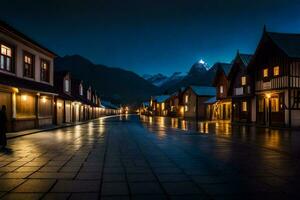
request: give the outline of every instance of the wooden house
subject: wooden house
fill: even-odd
[[[152,115],[161,116],[167,116],[168,113],[166,107],[166,100],[169,99],[170,95],[161,95],[157,96],[151,97],[150,104],[150,109],[149,109]]]
[[[278,33],[268,32],[264,29],[263,34],[254,55],[249,64],[248,68],[254,77],[255,85],[256,111],[256,120],[257,124],[267,126],[298,127],[300,126],[300,34]]]
[[[36,128],[53,124],[54,110],[54,97],[56,94],[53,84],[53,61],[56,54],[36,42],[30,38],[4,22],[0,21],[0,102],[0,106],[5,105],[7,109],[8,124],[7,125],[8,131],[18,131],[28,129]]]
[[[231,98],[228,93],[229,89],[230,82],[229,81],[228,76],[232,66],[232,64],[226,63],[217,63],[212,67],[216,69],[216,73],[215,77],[213,81],[213,85],[216,89],[216,101],[212,106],[212,119],[215,120],[230,120],[231,118]]]
[[[255,99],[253,98],[254,90],[253,77],[247,72],[247,67],[251,59],[252,55],[246,54],[242,54],[238,52],[232,63],[232,67],[229,73],[228,77],[230,85],[229,88],[229,95],[232,99],[232,122],[242,122],[249,123],[253,122],[255,118],[253,114],[255,114],[256,107],[255,106]]]
[[[209,99],[215,96],[215,89],[214,87],[204,86],[189,86],[184,90],[182,94],[183,98],[183,114],[184,118],[188,118],[198,120],[204,120],[206,117],[206,107],[205,102]]]

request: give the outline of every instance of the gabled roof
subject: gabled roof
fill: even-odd
[[[28,45],[28,42],[32,44],[37,48],[38,48],[43,51],[49,53],[47,54],[51,54],[54,57],[58,56],[55,53],[37,42],[31,38],[19,31],[10,25],[5,22],[1,20],[0,21],[0,32],[6,33],[16,36],[13,38],[20,40],[24,43],[27,43]]]
[[[153,97],[153,100],[159,103],[165,102],[170,96],[171,95],[159,95],[161,96],[157,96]]]
[[[250,62],[250,61],[252,57],[252,55],[248,54],[244,54],[238,53],[239,56],[244,65],[247,67]]]
[[[281,49],[287,54],[287,56],[294,58],[300,58],[300,34],[284,33],[266,32],[264,33]]]
[[[213,68],[217,68],[217,72],[218,70],[222,70],[227,77],[231,69],[232,65],[232,63],[224,63],[218,62],[216,63],[211,67]]]
[[[203,86],[190,86],[190,87],[194,92],[196,95],[201,96],[214,96],[216,95],[216,91],[215,87]]]
[[[216,101],[216,96],[213,97],[204,102],[206,104],[212,104],[216,102],[217,100]]]

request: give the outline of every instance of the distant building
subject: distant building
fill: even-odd
[[[212,106],[212,119],[215,120],[230,120],[231,118],[231,98],[228,93],[229,91],[229,83],[228,76],[232,66],[232,64],[226,63],[217,63],[212,67],[217,69],[215,77],[213,83],[213,85],[216,89],[216,101]]]
[[[205,102],[209,99],[215,96],[215,89],[214,87],[204,86],[189,86],[184,90],[182,94],[183,98],[183,108],[182,110],[184,118],[187,118],[199,120],[203,120],[207,117],[206,111],[207,113]]]

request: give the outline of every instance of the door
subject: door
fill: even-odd
[[[285,122],[284,105],[284,93],[279,93],[281,94],[275,94],[271,96],[269,104],[270,108],[270,125],[275,126],[284,126]]]
[[[261,125],[265,125],[266,123],[266,110],[267,112],[265,98],[263,96],[259,96],[257,99],[258,103],[257,101],[257,123]]]

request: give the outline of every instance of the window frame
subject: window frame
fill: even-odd
[[[49,83],[50,81],[50,61],[46,59],[42,58],[40,60],[40,80],[43,82]],[[45,72],[47,72],[46,76],[47,76],[46,80],[44,79],[43,72],[44,72],[43,67],[43,63],[47,64],[48,66],[48,70]]]
[[[33,79],[35,78],[35,55],[32,55],[34,54],[27,52],[29,51],[23,51],[23,77]],[[31,63],[30,66],[29,67],[31,66],[32,69],[31,70],[32,76],[29,76],[25,74],[25,64],[28,64],[29,66],[29,64],[25,62],[25,58],[26,56],[30,58],[31,59]]]
[[[219,89],[220,94],[224,94],[224,87],[225,86],[221,85],[220,84]]]
[[[274,66],[273,69],[273,76],[276,77],[280,76],[280,66],[278,65],[276,66]],[[277,73],[279,74],[275,74],[275,69],[278,69]]]
[[[247,101],[242,101],[242,112],[247,112],[248,110],[248,105]]]
[[[11,73],[15,73],[15,58],[16,54],[15,53],[15,49],[16,47],[14,45],[6,43],[6,42],[0,40],[0,70],[6,72]],[[10,48],[11,54],[11,56],[8,56],[4,54],[2,54],[2,45],[8,48]],[[7,58],[10,58],[10,70],[7,70],[6,62],[7,64]],[[3,55],[4,61],[4,67],[2,70],[1,65],[1,61]]]
[[[247,77],[246,76],[242,76],[241,79],[241,85],[243,86],[247,85]]]
[[[263,78],[268,78],[269,76],[269,68],[264,68],[263,71],[262,76],[263,74]],[[265,73],[266,71],[266,75]]]

